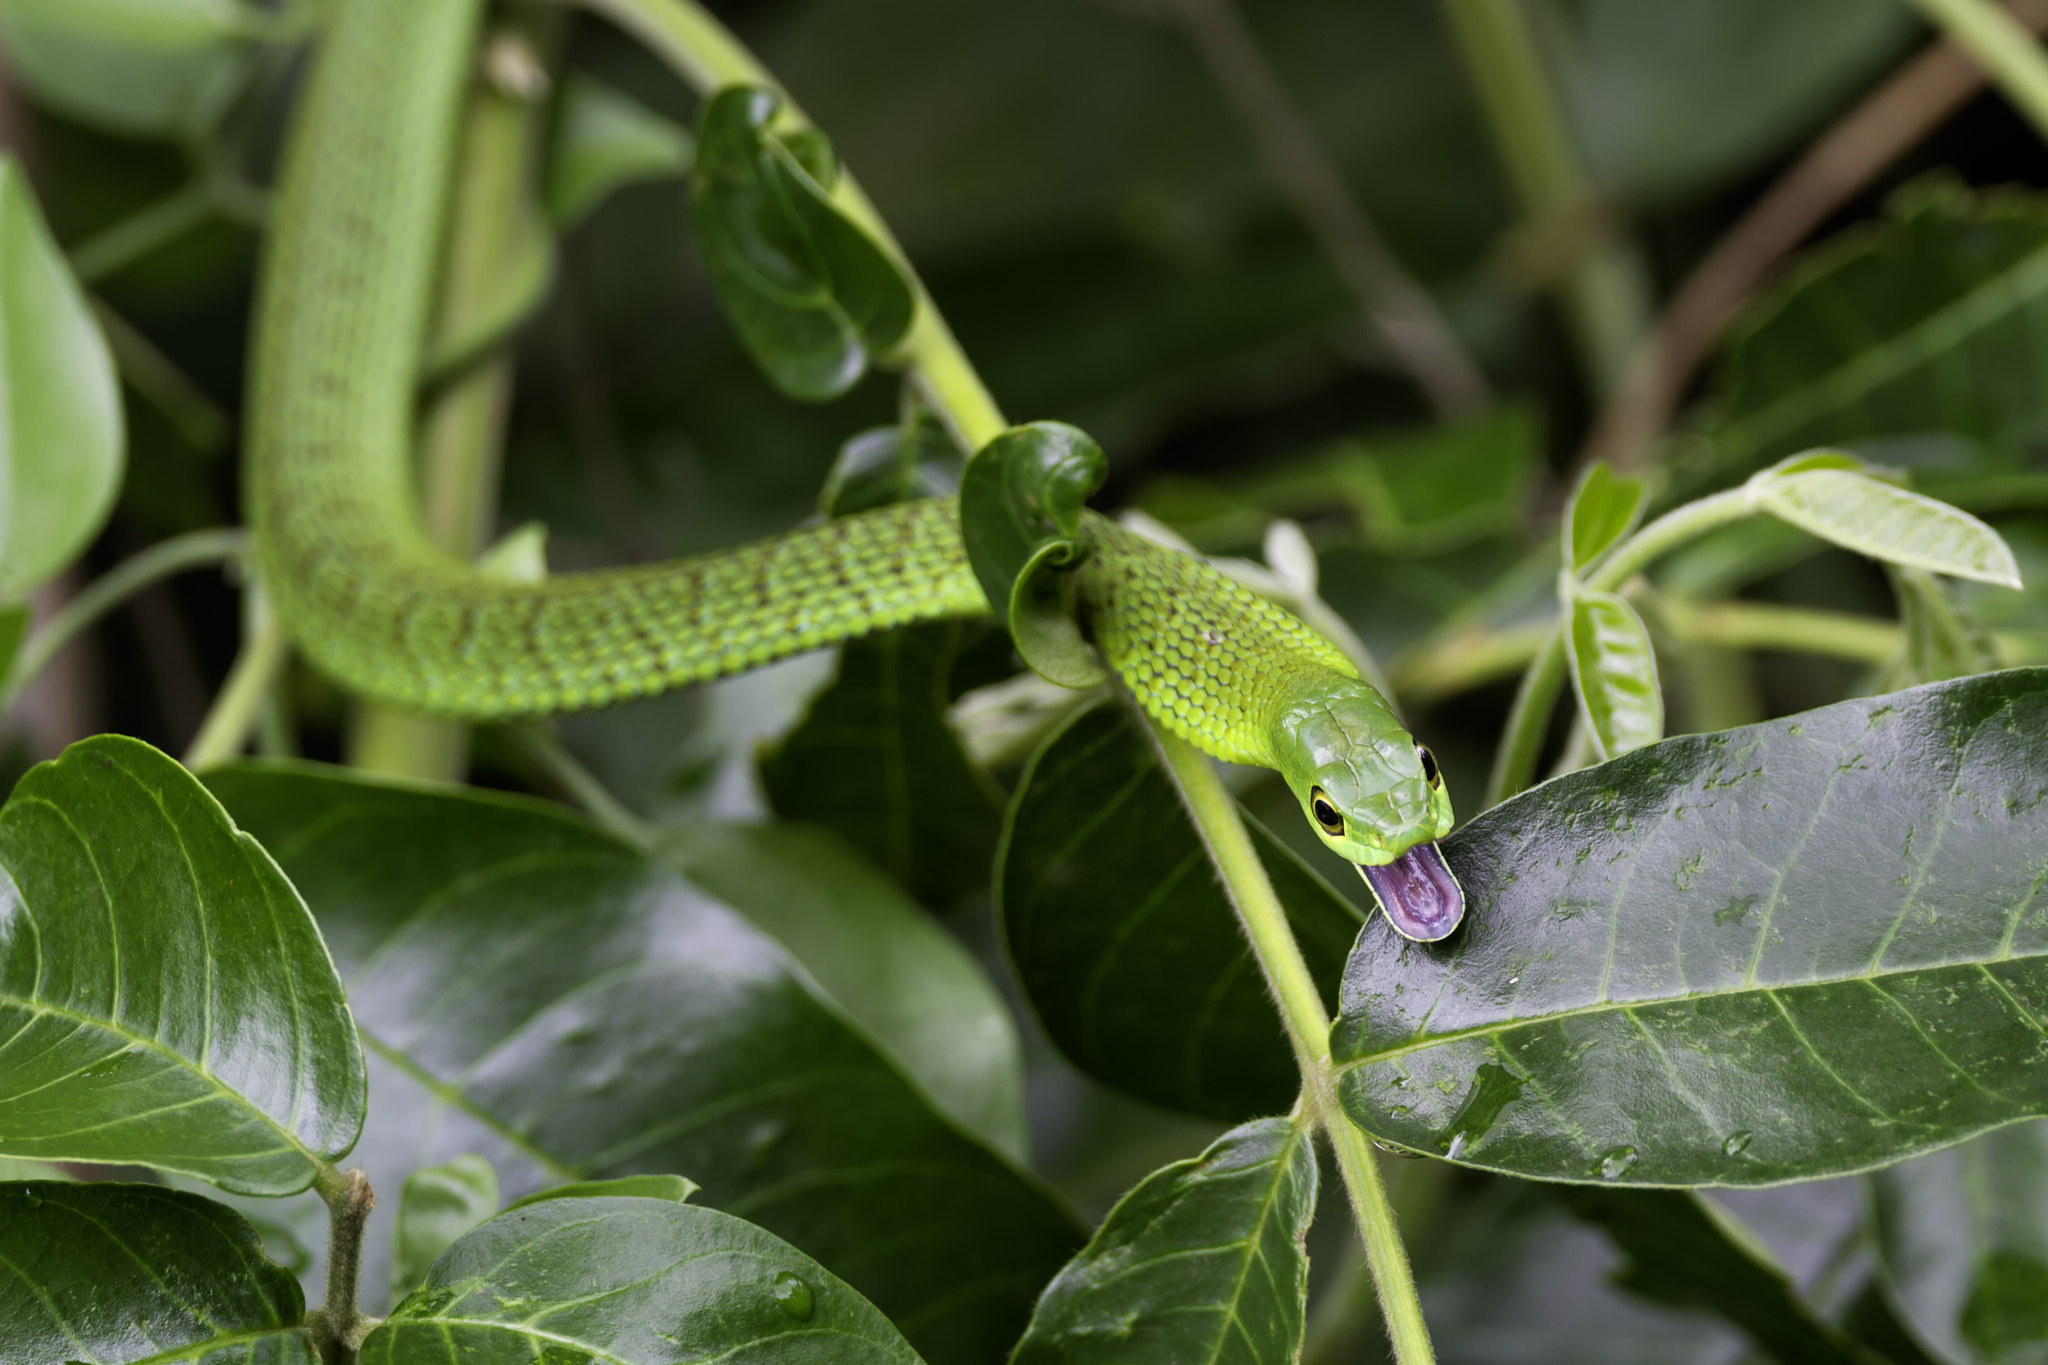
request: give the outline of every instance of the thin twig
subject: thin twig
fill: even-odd
[[[338,1173],[329,1167],[316,1186],[329,1208],[330,1231],[326,1278],[326,1300],[312,1324],[324,1365],[353,1365],[367,1326],[358,1309],[360,1272],[366,1224],[376,1199],[365,1173],[360,1168]]]
[[[1822,223],[1985,85],[1985,72],[1952,42],[1943,39],[1923,51],[1834,125],[1758,199],[1693,270],[1673,296],[1608,403],[1579,460],[1580,466],[1601,458],[1623,469],[1640,467],[1699,367],[1741,308],[1774,269]],[[2048,27],[2048,0],[2011,0],[2012,16],[2032,33]]]
[[[1252,142],[1265,167],[1320,246],[1358,304],[1403,367],[1442,416],[1475,412],[1491,402],[1490,386],[1427,293],[1399,266],[1375,225],[1316,142],[1315,134],[1293,103],[1231,0],[1176,0],[1171,7]]]

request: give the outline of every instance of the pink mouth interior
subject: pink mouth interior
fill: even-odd
[[[1426,942],[1439,940],[1451,933],[1462,920],[1465,904],[1461,887],[1434,842],[1415,846],[1384,866],[1357,865],[1390,923],[1405,937]]]

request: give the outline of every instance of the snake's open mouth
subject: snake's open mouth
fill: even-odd
[[[1462,889],[1434,841],[1417,845],[1383,866],[1357,865],[1389,922],[1403,937],[1426,942],[1438,941],[1452,932],[1462,920],[1465,904]]]

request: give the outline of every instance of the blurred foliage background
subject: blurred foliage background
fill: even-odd
[[[1210,554],[1257,556],[1270,518],[1298,520],[1320,557],[1322,595],[1388,667],[1415,732],[1437,751],[1464,812],[1474,811],[1532,628],[1553,613],[1554,529],[1577,460],[1633,346],[1691,270],[1819,136],[1931,40],[1910,6],[1890,0],[1530,0],[1527,10],[1587,178],[1584,194],[1539,214],[1505,163],[1442,6],[1427,0],[1254,0],[1223,45],[1174,0],[728,0],[716,8],[796,95],[876,202],[1010,419],[1075,422],[1109,450],[1113,476],[1098,505],[1141,508]],[[1700,491],[1809,444],[1844,444],[1991,518],[2019,552],[2030,593],[1962,592],[2016,661],[2036,657],[2048,630],[2048,524],[2038,483],[2048,419],[2026,262],[2048,239],[2048,151],[1997,95],[1979,93],[1902,150],[1809,231],[1810,263],[1781,268],[1690,388],[1668,455],[1667,493]],[[730,545],[801,521],[848,438],[897,417],[897,381],[878,373],[830,404],[792,405],[762,379],[721,315],[691,241],[687,183],[671,174],[610,194],[563,241],[547,301],[518,337],[499,527],[545,521],[554,569],[662,558]],[[114,82],[85,99],[11,19],[5,133],[122,340],[132,447],[117,516],[58,596],[154,540],[237,521],[237,431],[261,192],[300,61],[287,49],[204,51],[170,85]],[[1732,1329],[1611,1284],[1622,1254],[1546,1189],[1405,1161],[1394,1178],[1445,1360],[1736,1360],[1744,1350]],[[1684,629],[1684,610],[1745,601],[1891,619],[1894,593],[1879,567],[1763,528],[1700,545],[1659,580],[1679,607],[1651,622],[1670,654],[1671,730],[1720,728],[1873,690],[1889,648],[1736,651]],[[184,748],[235,655],[241,595],[215,576],[189,575],[143,592],[48,675],[13,722],[11,771],[97,730]],[[561,722],[569,746],[623,801],[658,820],[804,806],[803,776],[751,780],[752,745],[791,726],[820,670],[804,666]],[[1447,425],[1389,353],[1233,98],[1250,40],[1311,134],[1295,151],[1326,162],[1478,361],[1496,401]],[[1034,1040],[1029,1110],[1035,1164],[1092,1218],[1146,1169],[1197,1150],[1217,1129],[1096,1088]],[[1838,1183],[1735,1200],[1805,1285],[1909,1360],[1869,1282],[1858,1188]],[[2014,292],[2012,333],[1861,405],[1772,406],[1979,286]],[[564,15],[547,29],[558,89],[576,72],[685,127],[696,101],[656,60],[599,21]],[[1371,1358],[1343,1296],[1363,1294],[1340,1217],[1315,1262],[1324,1294],[1311,1359]],[[345,753],[346,699],[303,670],[292,677],[293,744],[315,758]],[[197,176],[224,189],[182,229],[136,255],[107,235]],[[479,734],[472,780],[559,795],[517,746]],[[949,923],[1007,981],[981,889],[939,886]],[[1010,672],[1006,649],[983,640],[953,666],[952,695]],[[1245,796],[1290,843],[1304,836],[1272,783]],[[1589,270],[1602,281],[1591,304],[1573,293]]]

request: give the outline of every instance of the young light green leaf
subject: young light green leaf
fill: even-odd
[[[444,1163],[412,1172],[404,1181],[393,1225],[393,1297],[402,1297],[423,1280],[430,1266],[453,1243],[494,1215],[500,1207],[497,1175],[487,1160],[473,1154],[464,1154]]]
[[[1814,535],[1849,550],[1895,564],[2015,588],[2021,587],[2017,564],[2004,540],[1981,520],[1946,503],[1847,470],[1823,468],[1761,478],[1754,485],[1758,508]]]
[[[1572,597],[1567,656],[1575,691],[1601,757],[1612,758],[1657,741],[1663,735],[1664,709],[1655,656],[1645,627],[1633,607],[1617,594],[1581,590]]]
[[[1149,1175],[1111,1210],[1089,1243],[1046,1289],[1010,1365],[1159,1365],[1222,1360],[1278,1365],[1298,1359],[1304,1332],[1308,1265],[1303,1241],[1314,1212],[1317,1178],[1312,1129],[1298,1121],[1268,1117],[1226,1132],[1197,1159],[1174,1163]]]
[[[173,1360],[198,1365],[313,1365],[318,1356],[304,1327],[305,1303],[296,1277],[265,1258],[254,1228],[232,1209],[194,1195],[151,1185],[39,1182],[0,1185],[0,1359],[12,1365],[58,1365],[85,1360],[107,1365]]]
[[[570,1181],[677,1172],[703,1183],[704,1199],[802,1247],[887,1312],[934,1365],[973,1365],[1001,1357],[1027,1322],[1033,1296],[1083,1239],[1071,1220],[1035,1182],[945,1117],[774,939],[702,889],[556,806],[484,792],[421,791],[309,764],[249,764],[208,774],[226,804],[273,848],[322,914],[371,1055],[372,1119],[352,1160],[388,1191],[419,1165],[471,1151],[487,1157],[511,1197]],[[374,1294],[390,1282],[382,1239],[372,1239],[364,1280]],[[878,1254],[877,1227],[892,1234]]]
[[[0,945],[0,1039],[11,1059],[0,1071],[0,1153],[36,1158],[146,1164],[189,1174],[241,1193],[281,1195],[308,1187],[324,1163],[349,1151],[362,1123],[365,1084],[362,1055],[340,982],[303,901],[266,853],[181,766],[138,740],[99,735],[23,776],[0,816]]]
[[[687,1202],[701,1188],[697,1183],[679,1175],[651,1174],[605,1180],[572,1182],[535,1192],[513,1202],[507,1212],[551,1199],[575,1198],[579,1199],[628,1197],[659,1199],[677,1203]]]
[[[1299,1073],[1270,1001],[1199,838],[1139,721],[1125,705],[1096,704],[1067,722],[1033,755],[1008,811],[995,874],[1001,930],[1019,982],[1049,1038],[1074,1065],[1098,1081],[1152,1103],[1232,1122],[1285,1107],[1299,1090]],[[1254,820],[1251,831],[1313,974],[1329,1000],[1362,917],[1358,910]]]
[[[1924,571],[1887,566],[1898,602],[1904,641],[1900,656],[1886,673],[1883,690],[1892,690],[1989,671],[1999,666],[1996,641],[1953,596],[1945,580]]]
[[[12,158],[0,157],[0,601],[17,599],[67,567],[99,530],[110,510],[121,479],[124,445],[122,414],[112,358],[87,303],[45,226],[26,178]]]
[[[1878,1172],[1872,1179],[1878,1251],[1890,1294],[1917,1334],[1947,1360],[1969,1365],[2003,1365],[2048,1359],[2048,1123],[2028,1123],[2003,1129],[1961,1146]]]
[[[1648,1299],[1678,1307],[1709,1309],[1739,1326],[1778,1361],[1810,1365],[1881,1365],[1806,1301],[1754,1232],[1709,1197],[1692,1191],[1628,1190],[1564,1185],[1557,1194],[1579,1216],[1603,1228],[1632,1263],[1615,1278],[1623,1286]]]
[[[606,83],[581,72],[572,72],[564,81],[547,178],[546,204],[556,230],[569,232],[611,193],[628,185],[683,176],[689,172],[695,145],[690,132]]]
[[[908,332],[917,303],[913,287],[892,256],[844,213],[818,178],[817,142],[804,144],[808,169],[773,130],[781,102],[772,92],[749,86],[727,86],[706,101],[699,118],[697,159],[693,179],[693,219],[708,272],[737,333],[766,376],[789,397],[818,402],[836,396],[855,384],[872,360],[889,354]]]
[[[1591,464],[1575,490],[1564,515],[1565,539],[1571,570],[1581,573],[1638,526],[1648,501],[1648,486],[1640,477],[1617,475],[1605,461]]]
[[[2048,997],[2048,669],[2017,669],[1860,700],[1725,733],[1678,737],[1537,787],[1459,827],[1442,846],[1471,900],[1462,934],[1442,949],[1404,943],[1377,921],[1366,926],[1346,968],[1342,1009],[1330,1039],[1346,1113],[1378,1138],[1496,1170],[1554,1180],[1671,1185],[1764,1185],[1862,1171],[2048,1111],[2048,1091],[2014,1082],[2011,1058],[2035,1054]]]
[[[856,850],[827,832],[799,824],[745,825],[702,823],[679,831],[661,853],[695,885],[739,910],[786,948],[832,998],[917,1080],[936,1106],[969,1131],[1021,1162],[1027,1157],[1022,1046],[1010,1008],[973,954]]]
[[[80,121],[119,135],[168,138],[204,130],[246,82],[253,65],[245,42],[262,21],[240,0],[0,0],[0,39],[8,51],[10,73],[18,75],[35,98]]]
[[[653,1198],[554,1199],[507,1212],[460,1240],[434,1267],[426,1282],[364,1340],[361,1365],[530,1365],[537,1361],[603,1360],[611,1365],[665,1365],[680,1360],[828,1360],[837,1365],[923,1365],[883,1313],[823,1266],[757,1226],[711,1209]]]

